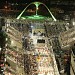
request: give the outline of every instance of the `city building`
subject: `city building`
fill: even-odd
[[[75,75],[75,47],[72,48],[71,59],[70,70],[70,75]]]
[[[71,47],[74,43],[75,39],[75,35],[74,37],[75,33],[75,27],[71,28],[64,32],[59,35],[59,40],[61,45],[62,46],[60,47],[65,49],[67,46],[67,49]]]
[[[61,46],[62,49],[65,50],[65,54],[63,55],[70,61],[68,63],[70,66],[70,75],[74,75],[75,73],[75,65],[74,67],[75,63],[75,27],[74,27],[70,29],[69,30],[60,34],[59,38]],[[66,55],[67,56],[65,56],[65,55]],[[69,59],[68,58],[69,56]]]
[[[23,57],[24,59],[23,55],[24,57],[23,53],[22,42],[22,33],[16,29],[14,28],[13,23],[11,26],[10,21],[12,20],[6,19],[5,22],[6,31],[7,37],[7,42],[6,46],[7,44],[6,53],[6,63],[5,68],[6,66],[5,75],[24,75],[24,64]]]

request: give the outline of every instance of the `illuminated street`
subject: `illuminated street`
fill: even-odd
[[[26,3],[24,8],[21,8],[24,10],[18,10],[18,6],[20,5],[20,6],[24,4],[13,3],[9,3],[9,1],[5,1],[5,4],[3,9],[0,9],[0,12],[3,12],[0,17],[0,56],[0,75],[74,75],[75,71],[75,57],[74,59],[75,53],[75,20],[74,18],[70,19],[70,17],[73,14],[70,14],[70,16],[67,15],[63,16],[63,17],[57,15],[57,9],[56,10],[55,14],[54,12],[55,10],[52,12],[48,6],[49,5],[48,1],[47,3],[46,1],[47,5],[46,4],[42,2],[32,2]],[[58,9],[62,14],[63,12],[63,10],[60,11],[59,9]],[[58,19],[59,17],[61,17],[61,19],[62,20],[58,20]],[[58,0],[57,5],[61,2],[59,1]],[[13,7],[11,9],[11,6],[15,6]],[[51,4],[52,4],[51,2],[50,0],[50,4]],[[8,14],[12,14],[12,16],[10,15]],[[61,3],[63,6],[62,2]],[[2,14],[5,13],[4,15]],[[48,15],[47,13],[48,11]],[[17,16],[16,14],[17,12]],[[17,0],[16,1],[17,3]]]

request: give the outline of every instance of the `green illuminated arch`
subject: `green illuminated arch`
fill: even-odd
[[[36,7],[36,16],[37,14],[38,7],[40,4],[44,5],[50,14],[54,21],[56,21],[56,19],[53,15],[49,9],[44,3],[38,2],[33,2],[28,5],[26,7],[20,14],[17,18],[17,19],[21,19],[20,18],[22,15],[31,4],[34,4]]]

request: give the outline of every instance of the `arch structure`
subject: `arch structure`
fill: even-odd
[[[56,19],[49,9],[44,3],[40,2],[33,2],[31,3],[25,7],[23,11],[18,15],[17,19],[20,19],[22,15],[31,4],[34,4],[36,7],[36,16],[37,14],[38,6],[41,4],[45,6],[45,7],[48,11],[54,21],[58,21]]]

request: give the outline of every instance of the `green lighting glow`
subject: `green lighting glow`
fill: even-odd
[[[32,4],[35,4],[36,8],[36,16],[37,14],[38,6],[42,3],[39,2],[35,2]]]
[[[42,2],[40,2],[34,2],[33,5],[34,3],[37,8],[41,3]]]
[[[36,20],[42,19],[46,19],[47,17],[40,15],[34,15],[30,16],[20,17],[23,19],[35,19],[33,20],[37,19]]]

